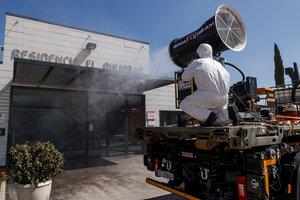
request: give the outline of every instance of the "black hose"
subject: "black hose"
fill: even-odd
[[[245,81],[245,76],[241,69],[240,69],[236,66],[230,63],[226,62],[223,63],[227,65],[228,65],[234,68],[241,73],[242,77],[242,81]]]

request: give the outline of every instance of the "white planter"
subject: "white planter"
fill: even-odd
[[[0,185],[0,200],[5,200],[5,194],[6,186],[6,182],[2,182]]]
[[[17,188],[17,194],[18,200],[49,200],[50,195],[51,191],[52,181],[46,181],[48,182],[39,183],[37,187],[33,185],[29,184],[23,185],[25,184],[18,184],[16,188]]]

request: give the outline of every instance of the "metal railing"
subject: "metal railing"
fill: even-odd
[[[277,113],[279,112],[280,114],[280,109],[283,109],[286,105],[291,104],[297,105],[296,106],[299,117],[300,105],[300,84],[295,91],[295,100],[293,103],[292,96],[293,86],[292,84],[288,84],[283,87],[271,87],[274,89],[276,102],[277,112]]]

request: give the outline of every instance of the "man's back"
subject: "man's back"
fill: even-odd
[[[181,76],[182,80],[186,81],[191,80],[193,77],[197,86],[197,90],[193,93],[185,98],[180,104],[180,108],[185,112],[191,116],[201,121],[201,126],[210,126],[214,123],[220,124],[228,121],[229,119],[227,108],[228,100],[228,95],[230,84],[230,75],[223,66],[212,58],[212,47],[208,44],[200,44],[197,50],[197,54],[199,55],[199,59],[195,60],[186,68]]]
[[[185,79],[189,79],[194,78],[198,90],[209,91],[213,92],[222,96],[227,95],[229,91],[230,77],[229,73],[228,73],[220,63],[210,58],[199,58],[201,59],[194,60],[188,67],[185,71],[182,78]]]
[[[198,59],[197,62],[201,62],[195,70],[194,75],[195,81],[198,89],[203,90],[207,90],[217,93],[215,94],[219,94],[222,96],[227,95],[229,91],[230,77],[229,73],[228,73],[220,63],[210,58],[201,58],[203,59]]]

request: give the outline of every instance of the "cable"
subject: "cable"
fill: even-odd
[[[282,184],[280,179],[281,173],[281,163],[280,165],[281,158],[279,158],[278,161],[278,166],[275,176],[277,175],[277,179],[274,180],[276,181],[272,183],[274,184],[269,184],[270,188],[271,188],[276,191],[279,192],[281,190]],[[275,188],[274,186],[278,183],[279,183],[279,188]],[[279,173],[277,173],[278,171],[279,169]]]
[[[248,108],[245,104],[239,97],[238,95],[234,93],[232,89],[230,87],[230,92],[234,95],[236,99],[238,99],[247,110]]]
[[[245,76],[241,69],[240,69],[236,66],[230,63],[226,62],[223,63],[227,65],[228,65],[234,68],[241,73],[242,77],[242,81],[245,81]]]
[[[227,65],[228,65],[234,68],[238,71],[239,71],[242,76],[242,81],[245,81],[245,76],[241,69],[240,69],[236,66],[231,63],[225,62],[223,63]],[[230,87],[230,92],[234,95],[236,99],[238,99],[247,110],[249,110],[247,106],[244,103],[238,96],[238,95],[235,94],[231,88]],[[256,118],[261,119],[259,120],[265,121],[262,117],[254,114],[255,113],[249,112],[250,114]],[[252,102],[252,99],[251,100]]]

